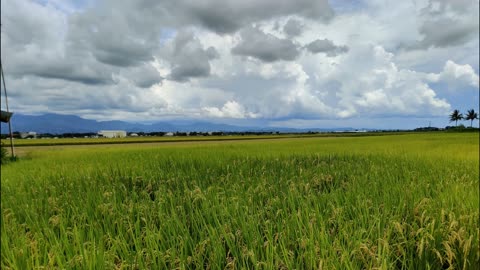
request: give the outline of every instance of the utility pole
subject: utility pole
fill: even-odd
[[[7,91],[6,89],[5,78],[3,70],[3,66],[0,58],[0,69],[1,75],[4,91],[5,96],[6,112],[9,113],[8,100]],[[12,159],[16,157],[15,156],[13,141],[13,136],[11,124],[11,120],[9,118],[8,123],[10,140],[11,154]]]
[[[10,138],[11,156],[13,160],[15,158],[15,154],[13,140],[13,136],[10,117],[11,115],[9,111],[8,103],[8,99],[6,86],[4,73],[3,70],[3,65],[1,59],[1,53],[0,56],[0,73],[3,86],[4,90],[5,97],[6,111],[8,119],[9,134]],[[0,85],[0,97],[1,95],[1,83]],[[2,25],[0,21],[0,23],[0,32]],[[1,106],[1,98],[0,100],[0,108]],[[0,11],[1,9],[1,3],[0,5]],[[1,46],[0,48],[0,53],[1,51]]]

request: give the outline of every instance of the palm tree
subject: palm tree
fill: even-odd
[[[467,116],[466,114],[465,120],[470,120],[471,122],[471,126],[472,128],[473,120],[478,119],[478,114],[473,110],[475,109],[472,109],[467,111]]]
[[[462,120],[463,119],[463,115],[461,114],[459,110],[455,109],[451,115],[450,116],[450,122],[456,121],[455,122],[457,127],[457,124],[458,120]]]

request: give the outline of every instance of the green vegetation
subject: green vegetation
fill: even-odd
[[[467,116],[466,114],[465,120],[469,120],[471,121],[470,126],[471,127],[472,127],[474,119],[478,119],[478,114],[473,110],[475,109],[472,109],[467,111]]]
[[[459,110],[455,109],[450,115],[450,122],[455,122],[455,125],[458,126],[458,120],[463,120],[463,115]]]
[[[479,133],[430,133],[384,136],[305,138],[254,141],[204,142],[149,145],[114,145],[34,149],[17,162],[2,166],[1,180],[1,269],[12,269],[296,269],[475,269],[480,262],[478,219],[479,213]]]
[[[4,145],[5,144],[1,143],[0,152],[0,164],[5,164],[8,160],[8,151]]]
[[[468,110],[465,116],[461,113],[460,112],[460,111],[456,109],[449,115],[450,122],[455,122],[456,127],[458,127],[458,124],[457,124],[459,120],[465,120],[470,121],[470,128],[474,127],[473,126],[473,121],[476,119],[478,119],[478,114],[474,111],[476,110],[472,109]],[[461,124],[462,128],[464,128],[463,124],[462,126]]]
[[[0,164],[3,165],[7,164],[7,163],[16,161],[17,159],[17,157],[13,155],[11,155],[11,152],[7,149],[7,145],[2,142],[1,141],[0,156]]]

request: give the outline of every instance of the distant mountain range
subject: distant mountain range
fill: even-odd
[[[38,133],[49,133],[53,134],[74,133],[84,133],[97,132],[101,130],[124,130],[128,132],[200,132],[220,131],[227,132],[245,132],[250,131],[257,132],[264,131],[262,132],[278,131],[283,133],[290,132],[295,133],[300,132],[317,131],[332,131],[337,130],[348,131],[355,130],[352,128],[318,129],[320,128],[308,129],[285,128],[269,127],[248,127],[199,121],[197,122],[179,122],[175,121],[159,122],[151,124],[133,123],[121,121],[99,121],[86,119],[72,115],[49,114],[33,116],[35,115],[29,115],[15,114],[12,118],[12,127],[13,131],[25,132],[34,131]],[[8,125],[2,122],[1,127],[1,133],[4,134],[8,133]]]

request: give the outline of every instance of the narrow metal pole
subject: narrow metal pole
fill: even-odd
[[[3,70],[3,66],[1,63],[1,59],[0,61],[0,68],[3,85],[5,95],[6,111],[9,112],[8,104],[8,100],[6,87],[4,75]],[[11,120],[8,121],[10,139],[11,153],[12,160],[14,157],[15,159],[15,155],[13,141],[13,136],[11,124]]]

